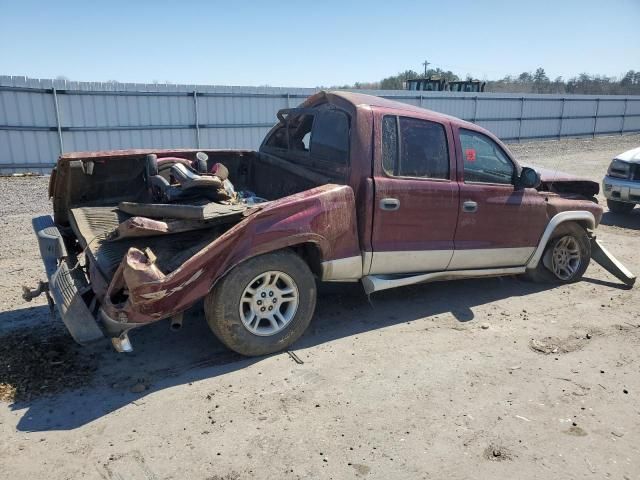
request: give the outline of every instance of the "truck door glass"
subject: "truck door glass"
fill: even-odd
[[[395,117],[383,117],[383,168],[388,175],[404,177],[413,177],[437,179],[449,179],[449,157],[446,136],[443,125],[434,122],[407,117],[398,117],[399,129],[394,130]],[[393,157],[394,143],[397,144],[395,158]]]
[[[464,161],[464,182],[512,184],[515,170],[513,163],[493,140],[486,136],[480,133],[468,130],[460,129],[460,139],[463,159]]]
[[[384,171],[391,176],[398,176],[397,169],[398,165],[397,158],[398,145],[397,136],[397,117],[393,116],[386,116],[383,118],[382,129],[382,163]]]

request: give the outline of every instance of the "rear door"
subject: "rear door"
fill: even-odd
[[[377,112],[375,123],[374,173],[375,199],[373,209],[372,251],[369,256],[365,255],[365,272],[370,264],[370,274],[385,274],[436,271],[446,270],[453,254],[453,243],[458,214],[458,186],[455,180],[455,157],[450,126],[444,123]]]
[[[449,269],[453,270],[523,266],[532,254],[547,223],[546,205],[542,196],[534,189],[516,188],[518,170],[516,165],[504,149],[490,137],[480,132],[455,127],[460,185],[460,199],[458,223],[455,236],[455,251]]]

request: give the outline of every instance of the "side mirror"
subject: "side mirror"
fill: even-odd
[[[537,171],[529,167],[523,167],[520,175],[518,181],[518,186],[522,188],[535,188],[539,186],[540,182],[540,176]]]

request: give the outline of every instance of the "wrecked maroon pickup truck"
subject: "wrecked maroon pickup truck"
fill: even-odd
[[[367,293],[410,284],[450,279],[523,274],[535,280],[563,283],[580,280],[592,257],[630,286],[636,279],[596,242],[594,232],[604,211],[595,200],[600,185],[590,181],[520,166],[496,136],[471,123],[401,103],[356,93],[320,92],[297,107],[279,111],[278,122],[267,135],[258,151],[226,150],[136,150],[64,154],[59,160],[49,182],[54,214],[33,220],[48,278],[35,290],[24,289],[27,300],[44,291],[54,303],[72,336],[82,344],[107,335],[118,351],[130,351],[129,330],[167,318],[178,329],[185,311],[203,298],[206,320],[217,337],[230,348],[244,355],[262,355],[286,348],[302,335],[314,314],[317,281],[362,282]]]

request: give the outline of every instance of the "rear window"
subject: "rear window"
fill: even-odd
[[[348,162],[349,141],[349,129],[348,118],[343,112],[335,110],[327,110],[318,114],[315,119],[311,134],[311,155],[315,158],[322,160],[345,164]]]
[[[326,105],[312,109],[306,108],[284,110],[279,113],[282,125],[277,128],[266,141],[264,145],[267,150],[276,150],[279,155],[291,160],[299,160],[302,164],[306,159],[312,163],[316,162],[347,165],[349,160],[349,147],[350,129],[349,118],[346,113],[331,106]]]

